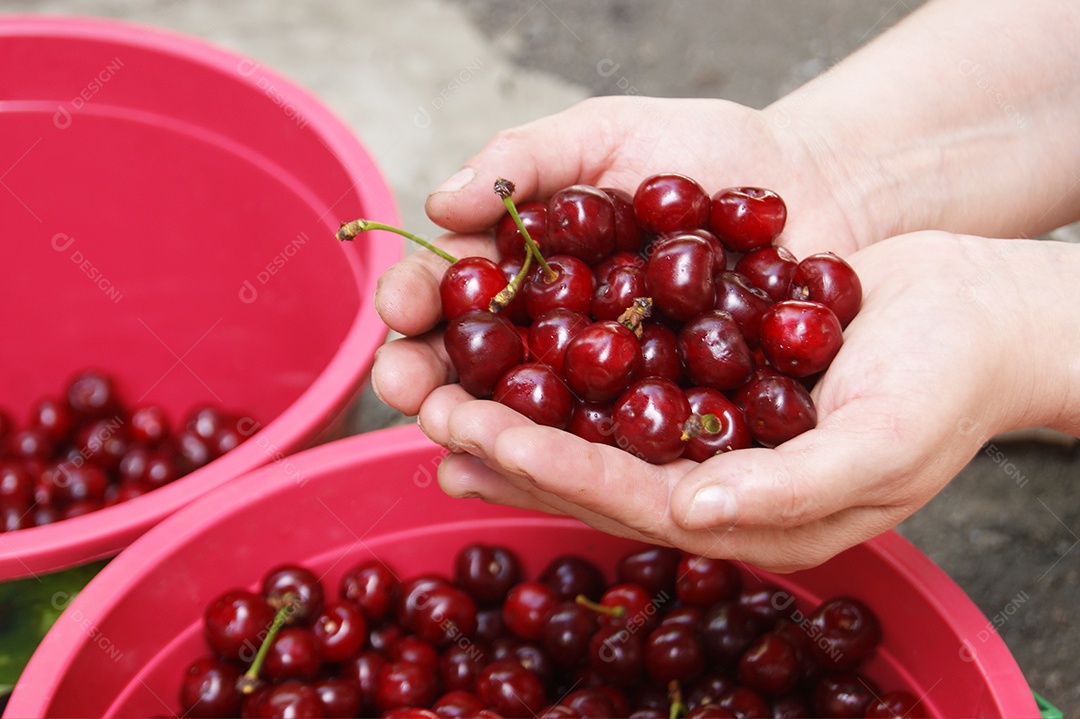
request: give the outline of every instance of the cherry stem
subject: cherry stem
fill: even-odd
[[[289,617],[295,610],[294,597],[290,592],[284,595],[282,606],[277,611],[264,639],[252,663],[244,675],[237,680],[237,688],[243,695],[250,695],[259,686],[259,673],[272,643],[280,629],[287,621]]]
[[[543,257],[537,245],[531,237],[520,216],[512,197],[515,188],[514,183],[504,178],[498,178],[495,182],[494,191],[502,200],[507,210],[524,239],[529,251],[526,255],[534,255],[544,271],[545,281],[550,284],[558,279],[558,275],[550,266]]]
[[[652,298],[648,297],[637,297],[633,301],[630,307],[620,314],[616,321],[632,331],[640,341],[643,337],[642,322],[651,316],[653,304]]]
[[[575,599],[576,603],[598,613],[615,618],[620,618],[626,613],[626,607],[622,605],[609,606],[601,604],[590,599],[582,594],[578,594]]]
[[[668,695],[670,703],[669,715],[669,719],[677,719],[686,713],[686,707],[683,702],[681,690],[677,680],[671,680],[668,685]]]
[[[438,255],[452,264],[458,262],[456,258],[416,235],[400,228],[389,225],[360,218],[351,222],[341,224],[336,234],[337,239],[344,241],[351,241],[360,233],[371,230],[381,230],[391,232],[406,238]]]
[[[695,413],[690,416],[684,424],[681,440],[685,442],[705,434],[715,434],[721,431],[720,419],[714,414],[708,414],[700,415]]]
[[[489,302],[489,311],[493,313],[499,312],[511,303],[516,296],[530,268],[532,255],[528,252],[525,257],[521,268],[504,289],[497,293]]]

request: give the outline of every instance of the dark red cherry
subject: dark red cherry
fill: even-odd
[[[843,329],[855,317],[859,310],[862,300],[862,287],[858,276],[850,265],[833,253],[820,253],[808,257],[799,262],[792,277],[790,292],[791,299],[815,302],[825,305],[835,313]]]
[[[432,574],[428,574],[415,577],[403,583],[397,595],[395,607],[395,616],[402,629],[411,631],[417,612],[422,608],[427,606],[432,592],[435,588],[449,585],[449,581],[443,576]]]
[[[920,700],[912,694],[903,690],[896,690],[884,694],[871,701],[863,716],[867,719],[922,719],[928,716]]]
[[[447,647],[437,659],[437,670],[441,684],[445,691],[466,690],[471,691],[475,685],[475,680],[480,670],[487,662],[487,655],[477,644],[469,642],[460,642]]]
[[[470,638],[476,631],[477,622],[476,615],[477,611],[475,602],[467,593],[447,583],[443,583],[433,587],[423,595],[417,595],[417,606],[411,622],[412,629],[422,639],[436,646],[442,646],[458,640]]]
[[[601,261],[615,250],[615,209],[610,197],[595,187],[587,185],[574,185],[558,191],[549,199],[547,221],[549,253],[553,255],[571,255],[590,265]]]
[[[815,427],[817,422],[817,411],[806,388],[796,380],[782,376],[768,376],[754,383],[744,394],[743,410],[749,430],[756,441],[766,447],[775,447]]]
[[[516,636],[527,641],[538,641],[542,635],[543,621],[547,614],[558,602],[558,598],[554,591],[547,585],[538,581],[530,580],[518,583],[511,588],[503,604],[503,617],[506,627]]]
[[[591,314],[597,320],[614,320],[619,318],[633,303],[636,298],[647,296],[644,270],[637,267],[617,267],[609,272],[604,280],[598,279],[591,303]]]
[[[75,417],[73,411],[67,403],[53,399],[44,399],[37,403],[31,410],[28,428],[39,431],[52,442],[57,442],[65,438],[69,433],[74,425]]]
[[[204,612],[204,633],[209,646],[223,659],[249,662],[253,660],[274,617],[274,612],[262,597],[246,590],[238,589],[226,592],[211,603]]]
[[[864,716],[866,710],[880,693],[870,680],[855,674],[841,673],[828,675],[818,681],[811,692],[811,707],[817,716],[833,717],[837,719],[850,719]]]
[[[724,672],[716,671],[708,671],[700,677],[689,687],[684,690],[684,697],[686,705],[691,709],[706,705],[714,705],[718,702],[720,697],[734,686],[733,678]]]
[[[517,212],[530,237],[545,255],[549,253],[547,245],[547,222],[548,204],[544,202],[528,201],[516,205]],[[500,219],[495,229],[495,241],[500,257],[524,258],[527,247],[525,241],[512,216],[508,212]]]
[[[811,645],[814,659],[825,668],[836,670],[850,670],[869,657],[881,642],[882,634],[881,625],[873,611],[859,600],[849,597],[836,597],[821,604],[808,618],[819,637]]]
[[[116,417],[96,420],[83,425],[76,431],[75,448],[82,457],[107,470],[113,470],[117,468],[121,459],[130,447],[130,442],[123,422]]]
[[[625,252],[615,252],[603,261],[594,266],[594,275],[597,283],[600,284],[605,282],[613,271],[618,269],[633,268],[644,270],[646,259],[640,254]]]
[[[491,396],[500,378],[511,368],[521,363],[524,357],[524,348],[515,326],[500,315],[482,310],[475,310],[457,317],[448,323],[444,336],[444,345],[464,389],[475,397],[485,398]]]
[[[536,262],[522,287],[520,293],[529,316],[534,319],[550,310],[558,308],[570,309],[585,313],[590,311],[595,284],[595,280],[592,269],[580,259],[567,255],[554,255],[546,258],[548,265],[557,275],[554,281],[548,282],[543,270]]]
[[[795,300],[787,300],[773,305],[763,316],[761,322],[761,347],[770,364],[781,372],[793,377],[805,377],[824,371],[830,364],[842,345],[842,329],[836,316],[830,309],[818,303]]]
[[[0,506],[23,507],[28,507],[33,499],[34,485],[34,480],[21,463],[14,461],[0,461]]]
[[[644,363],[641,378],[652,377],[658,377],[670,380],[677,383],[682,381],[682,368],[678,353],[677,337],[675,333],[663,325],[647,322],[642,325],[642,337],[640,341]]]
[[[386,665],[387,661],[383,655],[375,651],[364,651],[341,666],[339,673],[340,677],[349,681],[359,687],[361,695],[361,706],[363,714],[370,715],[375,711],[375,696],[377,679],[381,671]]]
[[[502,609],[501,604],[488,607],[479,608],[477,614],[477,629],[474,635],[474,642],[487,646],[499,638],[506,635],[507,631],[502,616]]]
[[[271,681],[280,681],[288,679],[312,680],[317,676],[322,665],[322,657],[316,640],[311,630],[306,627],[288,626],[282,628],[272,640],[263,665],[263,672]]]
[[[717,706],[726,709],[740,719],[747,719],[769,716],[769,704],[760,694],[746,687],[734,687],[723,694],[717,702]]]
[[[767,584],[751,589],[744,589],[738,598],[738,603],[752,615],[757,626],[763,631],[771,630],[783,615],[784,611],[792,607],[793,601],[791,595],[775,586]]]
[[[643,359],[640,344],[635,334],[619,323],[612,321],[595,322],[577,333],[567,347],[564,359],[563,374],[571,391],[581,400],[593,402],[609,402],[615,400],[641,374]]]
[[[720,392],[709,388],[696,387],[684,390],[693,414],[700,415],[713,414],[720,424],[716,433],[703,433],[690,439],[686,444],[683,456],[694,461],[702,462],[718,454],[751,446],[752,439],[743,414],[739,408]]]
[[[339,601],[326,604],[312,622],[312,631],[324,661],[334,663],[342,663],[358,653],[367,641],[367,625],[363,614],[358,606],[348,601]]]
[[[646,236],[637,221],[634,212],[633,197],[627,192],[621,189],[601,188],[601,191],[608,195],[612,201],[615,212],[615,252],[637,253],[641,251]]]
[[[708,241],[691,235],[683,235],[663,241],[649,257],[645,270],[645,284],[655,308],[666,316],[678,321],[686,321],[701,313],[714,307],[716,295],[713,276],[714,255]]]
[[[609,445],[615,445],[613,418],[613,405],[609,403],[576,402],[566,429],[573,434],[590,442]]]
[[[47,461],[52,454],[54,445],[42,431],[31,429],[22,429],[10,433],[7,438],[7,454],[18,459]]]
[[[519,365],[510,369],[499,381],[494,390],[493,399],[520,413],[537,424],[563,429],[568,425],[573,405],[573,397],[563,378],[551,367],[538,362]]]
[[[603,575],[597,566],[590,561],[575,555],[562,555],[552,560],[539,575],[537,579],[552,588],[560,600],[572,600],[581,595],[598,602],[604,591],[605,584]]]
[[[520,289],[508,305],[498,313],[517,326],[528,326],[531,319],[526,309],[523,294]],[[515,257],[503,257],[497,264],[503,272],[507,284],[514,280],[520,271],[523,264],[523,259]]]
[[[230,418],[217,407],[209,406],[203,406],[193,409],[186,420],[184,427],[203,439],[209,441],[221,430],[231,423]]]
[[[169,421],[164,409],[156,405],[145,405],[134,410],[128,423],[129,435],[133,442],[150,446],[155,446],[167,439],[171,432]]]
[[[650,633],[643,646],[644,663],[649,676],[655,681],[665,685],[673,680],[682,684],[690,683],[704,671],[706,663],[705,653],[697,632],[685,626],[675,624],[661,625]]]
[[[287,681],[270,688],[257,705],[257,716],[261,719],[292,719],[317,718],[325,716],[325,711],[318,692],[312,686],[296,681]]]
[[[699,607],[705,609],[717,603],[733,599],[737,596],[741,587],[741,575],[734,565],[723,559],[689,555],[685,555],[680,562],[677,571],[676,596],[682,604]]]
[[[597,671],[603,681],[617,687],[632,687],[639,683],[644,676],[645,668],[643,656],[643,646],[644,637],[642,631],[632,632],[626,627],[619,625],[603,626],[590,637],[589,649],[590,665]]]
[[[374,704],[378,711],[384,713],[399,707],[429,707],[438,696],[437,678],[431,669],[409,662],[399,661],[388,663],[381,668],[375,682]]]
[[[212,457],[208,439],[204,439],[189,429],[184,429],[173,436],[172,443],[185,472],[191,472],[204,466],[211,461]]]
[[[735,601],[720,602],[707,609],[702,619],[701,636],[703,644],[710,661],[721,667],[732,667],[758,636],[758,630],[751,615]]]
[[[709,219],[710,201],[704,189],[695,181],[683,175],[672,173],[653,175],[643,181],[636,190],[633,200],[635,215],[639,225],[649,232],[658,233],[682,232],[703,228]]]
[[[542,682],[535,674],[526,669],[514,659],[506,659],[493,662],[484,667],[477,678],[476,691],[481,700],[499,715],[505,717],[534,717],[545,705],[545,694]]]
[[[541,315],[530,325],[528,333],[528,345],[536,361],[546,364],[557,372],[562,372],[566,348],[574,337],[583,329],[591,324],[589,317],[582,312],[560,308],[556,308]]]
[[[678,335],[678,352],[686,375],[694,384],[720,390],[733,389],[743,384],[755,369],[753,356],[732,316],[725,311],[711,310],[698,315],[682,326]]]
[[[465,257],[452,264],[446,271],[441,279],[439,290],[442,309],[446,319],[453,319],[472,310],[488,310],[492,298],[506,287],[507,281],[503,271],[494,261],[483,257]]]
[[[812,715],[808,699],[803,692],[797,690],[794,692],[771,698],[770,705],[771,712],[770,716],[774,719],[799,719]],[[900,715],[895,716],[890,714],[888,719],[898,719]]]
[[[540,644],[553,661],[565,667],[574,667],[583,663],[587,659],[590,639],[598,626],[596,612],[572,600],[564,600],[559,604],[555,605],[543,620]]]
[[[262,592],[268,604],[275,610],[289,603],[292,608],[286,620],[287,624],[307,624],[314,620],[323,607],[324,593],[319,577],[306,568],[296,565],[281,565],[270,570],[264,576],[262,584]]]
[[[672,233],[659,236],[650,247],[650,250],[655,250],[664,242],[669,239],[682,236],[694,236],[705,240],[710,246],[713,251],[713,263],[712,270],[715,276],[727,270],[727,252],[723,246],[714,234],[705,229],[697,229],[688,231]]]
[[[629,583],[641,585],[651,596],[663,601],[669,601],[674,597],[678,566],[683,555],[681,551],[672,547],[649,546],[624,554],[616,565],[616,575],[618,583]]]
[[[358,716],[362,702],[360,690],[353,682],[340,678],[326,678],[315,681],[311,687],[316,691],[323,706],[325,717],[353,717]]]
[[[480,711],[486,709],[485,705],[478,696],[470,691],[460,690],[450,690],[438,699],[433,706],[433,711],[440,717],[447,719],[470,719],[478,716]]]
[[[737,716],[733,711],[717,704],[706,704],[694,708],[688,711],[685,715],[685,719],[732,719]]]
[[[414,635],[406,635],[398,638],[386,649],[386,655],[390,661],[407,661],[437,672],[439,667],[439,654],[434,645]],[[462,638],[462,642],[468,641],[467,638]]]
[[[521,570],[519,561],[512,551],[503,546],[472,543],[460,549],[455,557],[454,570],[454,581],[456,585],[470,594],[478,603],[485,604],[497,603],[502,601],[512,586],[519,581]]]
[[[786,222],[787,212],[785,203],[774,191],[751,187],[740,187],[721,190],[712,196],[708,228],[732,251],[744,253],[770,244],[782,231]]]
[[[773,305],[773,300],[765,291],[754,286],[745,276],[733,271],[725,271],[716,276],[716,309],[726,311],[733,317],[749,347],[754,350],[759,344],[761,316]]]
[[[16,531],[22,529],[27,529],[42,523],[36,522],[35,515],[26,507],[7,504],[0,504],[0,533]]]
[[[197,660],[188,667],[182,679],[179,699],[185,717],[206,718],[238,716],[241,708],[242,697],[236,685],[241,673],[236,667],[219,659],[211,657],[205,657]]]
[[[630,386],[616,401],[613,414],[616,442],[620,447],[646,461],[657,464],[669,462],[680,457],[686,444],[683,438],[684,425],[691,413],[690,406],[682,389],[672,381],[660,378],[650,377],[639,381]]]
[[[789,298],[791,281],[798,263],[793,254],[784,247],[768,246],[756,249],[743,256],[735,266],[734,270],[743,275],[755,286],[765,291],[775,303]]]
[[[75,502],[88,501],[100,502],[104,500],[109,481],[105,473],[97,466],[88,462],[77,464],[67,461],[52,463],[41,477],[53,486],[53,501],[60,506]]]
[[[583,687],[573,691],[559,701],[562,705],[570,708],[580,717],[615,717],[622,716],[615,708],[607,694],[598,687]]]
[[[103,418],[108,415],[116,414],[120,407],[120,402],[116,390],[115,383],[111,377],[95,371],[85,371],[70,382],[66,392],[67,403],[79,420]]]
[[[740,659],[737,668],[737,674],[740,684],[760,692],[773,695],[784,694],[793,690],[800,679],[801,666],[794,647],[782,636],[772,633],[767,633],[760,636],[746,651]]]
[[[377,621],[386,617],[392,609],[398,585],[398,580],[392,571],[381,561],[373,559],[357,564],[342,577],[339,587],[339,596],[358,605],[368,620]]]

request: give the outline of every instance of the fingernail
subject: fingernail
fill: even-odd
[[[728,525],[733,524],[736,518],[736,508],[734,494],[729,490],[721,486],[711,485],[698,491],[694,497],[684,519],[684,524],[689,527],[696,527],[712,525]]]
[[[446,180],[434,190],[432,194],[442,192],[455,192],[461,190],[473,180],[475,176],[475,172],[471,167],[466,167],[461,169]]]

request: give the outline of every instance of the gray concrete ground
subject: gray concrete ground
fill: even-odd
[[[760,3],[737,0],[655,3],[619,1],[530,0],[492,3],[481,0],[312,1],[246,0],[225,3],[208,0],[5,0],[0,11],[99,15],[126,19],[191,33],[260,60],[309,87],[350,124],[379,161],[396,193],[407,227],[434,234],[421,208],[427,191],[452,172],[496,130],[554,112],[590,95],[636,93],[652,95],[722,97],[760,107],[809,79],[902,18],[920,3],[915,0],[831,0],[813,3],[788,0]],[[1039,443],[995,443],[973,461],[934,501],[901,526],[901,531],[943,567],[994,621],[1031,684],[1070,715],[1080,714],[1080,667],[1070,650],[1080,643],[1080,614],[1076,597],[1080,580],[1080,493],[1076,484],[1080,462],[1076,451]],[[408,421],[382,407],[368,393],[358,425],[362,429]]]

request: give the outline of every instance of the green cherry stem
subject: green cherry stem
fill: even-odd
[[[458,262],[456,258],[416,235],[400,228],[385,224],[368,220],[362,218],[341,225],[336,234],[337,239],[343,241],[351,241],[362,232],[373,230],[381,230],[391,232],[406,238],[438,255],[452,264]]]
[[[532,256],[532,253],[526,253],[522,266],[519,271],[512,279],[505,288],[495,295],[489,303],[489,311],[493,313],[497,313],[509,305],[517,294],[530,268]]]
[[[526,255],[526,262],[531,254],[535,257],[543,269],[546,282],[550,283],[558,280],[558,274],[548,265],[535,242],[531,237],[520,216],[512,197],[515,187],[513,182],[499,177],[494,183],[494,191],[502,200],[507,210],[525,241],[529,251]]]
[[[259,673],[272,643],[280,629],[286,622],[290,614],[296,610],[292,600],[292,594],[286,594],[282,605],[277,611],[274,618],[252,663],[245,673],[237,682],[237,688],[243,695],[249,695],[259,686]]]

